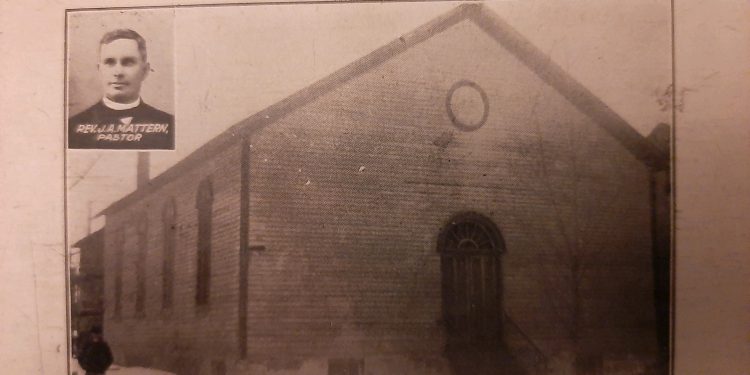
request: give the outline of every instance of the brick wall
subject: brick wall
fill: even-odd
[[[623,147],[471,23],[465,21],[348,82],[250,136],[250,245],[266,248],[251,255],[249,272],[248,343],[250,361],[271,370],[303,369],[305,360],[360,358],[369,373],[393,373],[392,362],[427,373],[442,354],[445,339],[441,319],[440,258],[436,248],[439,230],[458,212],[475,211],[492,219],[502,231],[507,249],[502,257],[504,308],[514,325],[550,358],[570,350],[574,285],[580,295],[579,328],[581,348],[613,359],[629,355],[654,356],[655,342],[651,260],[649,171]],[[236,359],[239,254],[240,147],[239,142],[141,200],[107,217],[105,267],[106,333],[120,362],[167,368],[184,373],[223,367],[215,362]],[[197,230],[195,196],[199,182],[209,174],[214,179],[211,302],[207,310],[195,307],[196,238]],[[474,132],[463,132],[452,125],[444,107],[447,91],[457,81],[467,79],[478,83],[489,96],[490,110],[486,124]],[[170,311],[161,311],[161,205],[173,197],[177,204],[177,238],[174,305]],[[136,220],[144,211],[148,221],[146,314],[134,316]],[[122,316],[113,317],[114,275],[113,239],[117,231],[125,231]],[[580,277],[571,277],[572,258],[580,260]],[[327,366],[309,365],[323,372]]]
[[[237,296],[239,245],[239,167],[240,145],[234,145],[206,160],[186,174],[160,188],[152,194],[121,210],[107,216],[105,266],[105,332],[119,364],[148,366],[169,369],[186,375],[209,365],[210,360],[236,357],[237,339]],[[195,300],[197,253],[197,220],[196,197],[199,182],[207,177],[212,178],[214,195],[213,208],[210,301],[208,306],[196,307]],[[174,286],[173,303],[171,309],[162,309],[162,264],[164,236],[162,222],[162,208],[171,198],[175,201],[177,226],[174,271]],[[145,215],[148,225],[148,237],[145,262],[146,288],[145,311],[140,315],[135,312],[137,245],[137,222]],[[115,239],[116,231],[125,231],[123,266],[122,312],[118,318],[114,313]]]
[[[361,356],[407,353],[428,356],[442,351],[440,258],[436,250],[437,235],[450,216],[461,211],[475,211],[492,218],[504,235],[508,250],[503,259],[505,309],[510,317],[549,356],[570,349],[572,285],[579,285],[581,300],[581,345],[592,350],[606,348],[604,356],[653,355],[655,347],[652,295],[649,182],[648,170],[623,147],[471,23],[464,21],[290,114],[251,137],[250,245],[266,245],[266,251],[252,254],[250,270],[249,345],[251,358]],[[464,79],[475,81],[488,93],[491,111],[484,127],[472,132],[462,132],[452,125],[445,110],[446,93],[454,82]],[[573,282],[570,263],[573,253],[580,259],[582,275]]]

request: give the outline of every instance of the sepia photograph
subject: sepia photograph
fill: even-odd
[[[672,250],[673,113],[681,103],[674,98],[670,1],[639,0],[626,3],[607,1],[574,6],[554,2],[443,2],[226,4],[153,8],[77,9],[67,10],[67,80],[66,221],[69,275],[69,374],[222,375],[230,374],[301,375],[670,374],[673,359]]]
[[[68,136],[68,149],[113,149],[174,150],[175,123],[172,113],[174,104],[173,65],[173,12],[169,10],[134,10],[126,12],[121,11],[70,13],[68,20]]]

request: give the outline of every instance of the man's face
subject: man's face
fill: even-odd
[[[149,69],[149,64],[144,60],[138,49],[137,41],[130,39],[117,39],[109,43],[100,45],[100,55],[98,67],[104,87],[104,93],[107,98],[113,101],[121,103],[129,103],[134,101],[139,97],[141,85],[143,81],[146,77]]]

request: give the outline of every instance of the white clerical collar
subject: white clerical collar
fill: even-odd
[[[138,106],[141,102],[140,96],[136,101],[129,103],[118,103],[111,100],[104,96],[102,99],[104,105],[111,109],[118,110],[125,110],[134,108]]]

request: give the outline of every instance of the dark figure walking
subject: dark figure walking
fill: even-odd
[[[103,375],[112,363],[113,359],[109,346],[104,340],[102,336],[102,329],[98,326],[93,326],[90,331],[88,338],[79,352],[78,361],[81,367],[86,371],[86,375]]]

